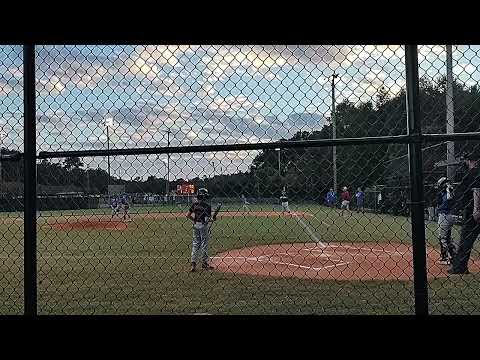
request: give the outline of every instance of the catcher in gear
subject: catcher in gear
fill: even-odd
[[[202,268],[205,270],[210,270],[215,269],[207,263],[209,259],[208,254],[209,228],[208,224],[215,220],[216,215],[215,213],[212,219],[212,211],[211,206],[208,201],[209,195],[208,190],[204,188],[200,188],[197,193],[197,200],[191,206],[188,212],[187,216],[193,223],[193,234],[191,260],[191,272],[195,272],[198,258],[199,256],[202,263]]]

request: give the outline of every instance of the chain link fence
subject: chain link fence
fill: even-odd
[[[23,163],[19,161],[3,161],[23,150],[24,146],[23,135],[23,55],[21,46],[0,46],[0,156],[2,160],[0,164],[0,225],[1,229],[0,238],[0,315],[13,314],[23,314],[23,284],[23,241],[24,237],[23,220],[23,186],[22,182],[23,174]]]
[[[479,134],[458,135],[478,132],[478,46],[418,46],[418,67],[414,47],[369,45],[321,46],[149,46],[75,46],[35,46],[36,216],[25,216],[26,226],[36,224],[35,267],[25,273],[25,286],[38,296],[34,305],[39,314],[410,314],[478,313],[479,245],[475,243],[468,261],[469,275],[449,275],[451,258],[443,252],[446,243],[456,254],[469,215],[462,212],[466,170],[461,155],[473,149]],[[2,221],[0,289],[0,314],[23,313],[23,203],[32,194],[24,193],[23,161],[8,161],[8,155],[23,151],[23,66],[22,47],[0,47],[0,101],[3,133],[0,214]],[[445,203],[439,178],[448,177],[456,194]]]

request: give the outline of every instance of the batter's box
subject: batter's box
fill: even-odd
[[[297,268],[301,269],[308,270],[318,271],[326,269],[334,268],[338,266],[346,266],[350,263],[341,259],[331,259],[327,257],[311,256],[306,256],[298,254],[294,255],[286,253],[277,253],[272,255],[267,255],[258,257],[258,260],[264,263],[266,262],[271,264],[288,267]]]

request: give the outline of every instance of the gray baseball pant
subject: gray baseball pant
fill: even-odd
[[[195,223],[193,229],[193,237],[192,248],[191,261],[196,263],[199,256],[201,257],[202,263],[204,265],[208,264],[208,243],[209,237],[208,228],[208,224]]]
[[[441,256],[443,260],[449,257],[447,256],[453,257],[455,252],[455,248],[451,237],[452,229],[454,222],[452,215],[439,213],[438,216],[438,223],[439,239],[441,250]]]

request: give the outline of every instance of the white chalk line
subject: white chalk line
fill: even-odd
[[[391,251],[390,250],[378,249],[367,248],[350,246],[346,245],[328,245],[331,247],[338,248],[338,247],[342,248],[347,248],[357,250],[372,252],[379,252],[395,254],[400,255],[404,255],[409,253],[410,252]]]
[[[332,258],[332,257],[337,254],[325,254],[327,253],[322,254],[313,256],[316,258],[320,257],[325,258],[327,258],[332,261],[336,261],[341,262],[342,260],[341,256],[340,258],[339,256],[338,259]],[[277,253],[273,255],[284,255],[293,257],[297,256],[301,256],[299,253],[293,254],[287,252],[285,253]]]
[[[46,255],[38,254],[37,259],[60,259],[64,258],[85,259],[105,259],[126,258],[130,259],[133,258],[149,258],[170,259],[168,258],[177,259],[182,259],[189,256],[189,253],[184,256],[164,255],[139,254],[135,255],[98,255],[100,254],[92,255]],[[362,248],[350,246],[334,245],[327,245],[330,247],[343,247],[358,250],[362,250],[370,252],[374,251],[388,253],[394,255],[404,255],[409,252],[403,252],[383,250],[378,249]],[[313,252],[318,252],[322,253],[317,257],[330,257],[339,253],[345,254],[349,254],[353,256],[362,254],[352,254],[347,252],[335,251],[335,253],[327,253],[326,251],[313,248],[303,248],[298,251]],[[253,260],[257,261],[258,259],[267,257],[267,255],[263,255],[259,257],[231,256],[225,256],[221,257],[217,256],[211,257],[216,259],[225,258],[232,258]],[[23,255],[17,256],[0,255],[0,259],[23,259]],[[294,256],[287,252],[283,253],[271,254],[274,255],[283,255]],[[367,256],[374,254],[366,254]]]
[[[240,259],[246,261],[265,262],[273,264],[283,265],[295,267],[317,271],[338,266],[342,266],[350,264],[350,262],[339,260],[339,263],[318,267],[308,266],[291,263],[272,260],[272,257],[280,255],[288,255],[290,254],[280,253],[281,254],[262,255],[258,257],[249,257],[235,256],[213,257],[213,259]]]
[[[313,231],[310,226],[303,221],[295,212],[292,212],[293,216],[295,216],[295,217],[299,223],[301,223],[304,228],[306,231],[317,244],[322,247],[325,248],[327,245],[320,241],[320,240],[316,234]]]
[[[395,255],[403,257],[407,252],[393,251],[360,247],[349,246],[347,245],[328,245],[333,248],[344,248],[370,252],[367,254],[353,254],[347,251],[340,251],[336,250],[333,254],[332,252],[327,253],[326,251],[313,248],[302,248],[297,251],[316,252],[322,253],[314,257],[326,257],[330,261],[334,262],[335,264],[318,267],[308,266],[291,263],[272,260],[272,257],[285,255],[294,257],[300,254],[297,252],[293,254],[287,252],[277,253],[255,257],[236,256],[214,257],[212,258],[221,259],[240,259],[244,261],[267,262],[274,264],[290,266],[317,271],[324,269],[340,266],[344,266],[350,264],[351,262],[345,260],[337,254],[346,254],[355,258],[358,256],[362,256],[366,258],[369,256],[373,256],[377,259],[384,258],[390,258]],[[374,254],[371,252],[380,252],[384,254]],[[332,258],[337,255],[338,259]]]
[[[318,267],[308,266],[290,263],[278,261],[274,261],[269,257],[266,261],[275,264],[291,266],[300,268],[309,269],[316,271],[318,271],[329,268],[338,266],[347,265],[350,263],[348,262],[344,262],[339,264],[335,264],[326,266]],[[275,254],[271,256],[276,256],[276,254]]]
[[[333,224],[327,223],[321,220],[314,215],[312,213],[312,217],[324,225],[326,225],[328,227],[335,225]]]
[[[398,253],[390,252],[390,254],[380,253],[382,254],[370,253],[353,253],[348,251],[344,251],[338,250],[333,253],[328,253],[323,250],[319,250],[301,249],[301,251],[312,252],[319,252],[323,253],[317,256],[322,257],[329,257],[333,255],[348,255],[355,258],[355,257],[359,256],[367,258],[380,259],[384,258],[387,259],[397,256],[398,257],[404,258],[404,257],[402,253]]]
[[[343,263],[331,265],[320,267],[312,267],[301,265],[290,263],[275,261],[270,260],[267,262],[274,264],[283,265],[301,268],[317,271],[318,271],[329,268],[334,267],[345,265],[347,265],[350,263]]]

